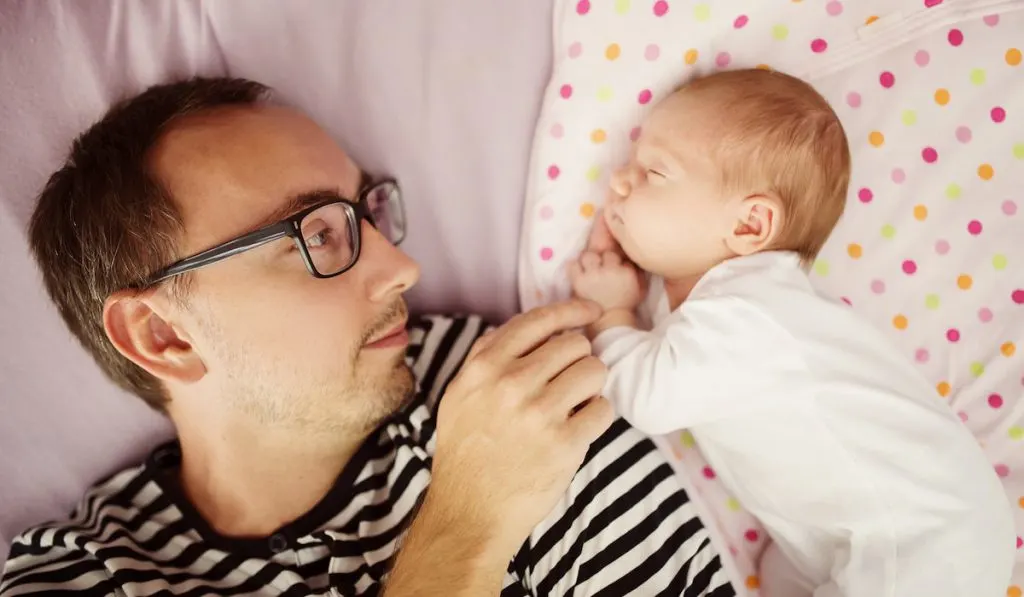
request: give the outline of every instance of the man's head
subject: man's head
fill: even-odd
[[[405,321],[406,311],[401,295],[417,281],[418,267],[365,220],[358,222],[362,251],[354,267],[335,277],[319,279],[309,273],[295,240],[285,237],[153,286],[146,280],[167,265],[287,217],[297,197],[317,192],[354,200],[360,190],[361,172],[324,131],[302,114],[267,102],[267,88],[246,80],[194,79],[155,87],[114,107],[75,142],[67,162],[47,183],[31,222],[31,244],[50,294],[73,333],[115,382],[175,416],[183,412],[223,416],[241,415],[258,422],[315,431],[370,427],[395,410],[413,389],[401,341],[374,343]]]
[[[670,278],[698,275],[727,258],[768,249],[796,250],[805,263],[813,260],[843,213],[850,173],[850,154],[842,126],[825,99],[806,83],[782,73],[753,69],[718,73],[686,83],[654,109],[645,123],[629,164],[612,178],[612,196],[605,212],[611,230],[631,258],[646,269]]]

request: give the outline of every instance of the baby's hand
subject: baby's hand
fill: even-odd
[[[600,253],[589,251],[584,252],[576,262],[570,265],[569,274],[574,296],[596,302],[607,312],[614,309],[633,311],[641,302],[645,292],[643,274],[631,263],[624,260],[619,253],[610,250]]]

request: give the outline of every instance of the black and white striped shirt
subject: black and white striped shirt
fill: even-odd
[[[411,323],[409,357],[421,390],[415,402],[381,426],[356,453],[327,495],[311,511],[268,537],[239,539],[220,536],[205,523],[174,482],[181,452],[174,443],[157,448],[144,465],[119,473],[89,491],[69,521],[47,524],[26,532],[15,540],[0,583],[0,596],[81,594],[110,596],[245,595],[285,596],[378,594],[398,541],[429,484],[434,440],[434,405],[484,326],[480,319],[429,317]],[[620,420],[595,443],[557,508],[537,528],[509,564],[502,596],[532,595],[672,595],[728,597],[735,595],[705,530],[674,473],[654,444]]]

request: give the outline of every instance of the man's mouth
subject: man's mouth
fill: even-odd
[[[408,345],[408,333],[406,329],[407,319],[403,317],[397,324],[382,334],[366,343],[364,347],[373,349],[382,348],[389,348]]]

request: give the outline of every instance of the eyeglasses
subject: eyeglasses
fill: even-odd
[[[331,191],[319,191],[300,197],[301,202],[310,206],[280,221],[180,260],[157,272],[146,281],[146,286],[151,286],[189,271],[204,267],[287,236],[293,239],[309,273],[316,278],[328,278],[340,275],[355,265],[360,255],[361,239],[361,220],[366,219],[391,243],[397,245],[405,238],[406,222],[400,188],[394,179],[371,180],[363,173],[358,195],[354,201],[348,200]]]

